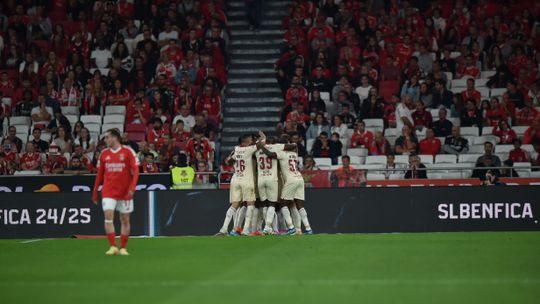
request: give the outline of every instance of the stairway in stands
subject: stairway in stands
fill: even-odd
[[[276,125],[279,121],[279,111],[283,101],[282,94],[276,80],[273,65],[279,56],[283,33],[281,20],[286,14],[286,7],[290,1],[268,0],[264,1],[262,24],[258,33],[248,29],[248,24],[245,14],[245,0],[226,1],[229,24],[231,31],[231,44],[230,49],[231,59],[229,71],[229,81],[224,106],[224,121],[221,142],[222,155],[228,154],[238,143],[239,136],[260,130],[270,135],[274,134]]]

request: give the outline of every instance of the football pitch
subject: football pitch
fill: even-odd
[[[128,245],[131,257],[108,257],[103,254],[108,247],[105,239],[6,240],[0,241],[0,297],[3,303],[286,303],[512,303],[540,303],[540,233],[530,232],[501,233],[424,233],[402,234],[366,234],[252,237],[195,237],[141,238],[131,239]]]

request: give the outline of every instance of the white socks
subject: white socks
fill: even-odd
[[[290,211],[294,225],[296,228],[296,229],[301,231],[301,217],[296,206],[293,206],[290,210]]]
[[[281,212],[286,224],[288,229],[290,229],[294,227],[289,208],[287,206],[283,206],[281,209]]]
[[[304,225],[306,230],[311,230],[311,229],[305,208],[300,208],[302,209],[298,210],[299,214],[300,214],[301,220]]]
[[[251,205],[249,206],[248,206],[245,214],[245,218],[244,227],[242,233],[243,235],[247,235],[250,233],[251,225],[251,224],[253,217],[255,206]]]
[[[235,216],[236,212],[236,209],[231,206],[227,211],[226,214],[222,228],[221,228],[220,232],[224,233],[228,233],[228,228],[231,221]]]
[[[259,216],[261,213],[261,209],[259,208],[254,208],[252,216],[250,231],[250,232],[254,232],[258,231],[258,227],[260,227],[260,225],[258,225],[259,221]]]
[[[272,224],[274,220],[275,212],[275,207],[273,206],[271,206],[267,208],[265,219],[265,226],[264,230],[267,231],[272,231]]]
[[[246,212],[246,208],[247,207],[243,206],[242,207],[238,209],[234,223],[234,228],[240,227],[242,224],[245,218]]]

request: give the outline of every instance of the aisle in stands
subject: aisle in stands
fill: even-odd
[[[326,0],[316,1],[296,0],[288,6],[289,15],[283,19],[282,26],[286,30],[281,58],[276,62],[277,80],[283,90],[284,100],[278,133],[298,134],[298,142],[305,140],[306,148],[301,150],[301,156],[312,155],[315,161],[314,169],[340,169],[343,155],[349,155],[354,169],[371,169],[392,167],[395,162],[406,167],[414,160],[406,155],[419,154],[419,160],[429,168],[470,167],[466,172],[439,170],[428,172],[428,178],[467,177],[474,167],[513,165],[520,176],[538,175],[529,168],[540,164],[540,85],[539,80],[540,50],[540,3],[527,1],[507,1],[502,4],[498,1],[368,1]],[[367,179],[404,178],[403,174],[390,175],[375,172]]]
[[[103,135],[109,128],[117,128],[124,132],[124,142],[137,152],[142,164],[141,172],[166,172],[178,153],[187,153],[198,172],[212,171],[217,167],[214,161],[221,123],[221,95],[227,84],[227,50],[229,38],[223,0],[185,1],[78,1],[54,0],[50,1],[3,1],[0,5],[0,50],[1,54],[0,79],[0,135],[2,143],[0,150],[0,174],[82,174],[95,171],[97,159],[104,146]]]

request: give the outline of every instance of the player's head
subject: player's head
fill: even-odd
[[[112,129],[108,129],[106,133],[104,139],[107,146],[108,147],[112,147],[117,145],[120,144],[121,140],[121,135],[120,131],[116,128]]]
[[[175,164],[176,166],[181,167],[187,167],[187,155],[184,153],[180,153],[177,158],[178,158],[176,163]]]
[[[282,134],[280,138],[279,143],[284,144],[288,144],[290,140],[290,136],[287,134]]]
[[[246,134],[242,136],[241,143],[244,145],[251,145],[253,142],[253,135],[251,134]]]

